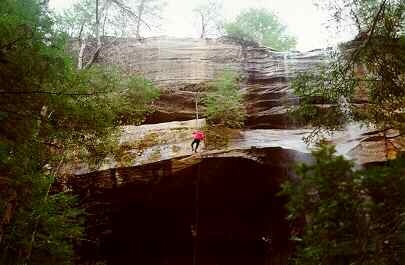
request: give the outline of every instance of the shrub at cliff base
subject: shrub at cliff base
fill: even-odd
[[[400,157],[394,160],[378,165],[369,166],[365,169],[357,170],[353,169],[353,163],[335,154],[334,146],[322,146],[312,152],[315,160],[313,165],[301,164],[297,168],[298,181],[290,181],[283,185],[282,193],[290,198],[288,205],[289,214],[288,218],[291,222],[293,234],[292,239],[296,242],[297,250],[291,259],[290,264],[299,265],[329,264],[340,265],[397,265],[404,264],[400,255],[404,255],[405,237],[405,206],[403,196],[405,189],[405,157]]]

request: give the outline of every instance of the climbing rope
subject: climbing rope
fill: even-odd
[[[195,114],[196,118],[196,127],[197,131],[199,129],[199,125],[198,121],[199,119],[199,111],[198,107],[199,97],[199,91],[197,91],[195,95],[195,110],[196,116]]]
[[[196,181],[195,198],[195,224],[193,229],[192,234],[194,238],[194,242],[193,261],[193,265],[197,265],[198,261],[198,246],[199,226],[199,208],[200,192],[201,170],[201,164],[200,162],[197,166],[197,177]]]
[[[199,223],[199,219],[200,211],[199,207],[200,195],[201,170],[201,161],[200,161],[197,166],[197,175],[195,191],[195,223],[193,229],[192,234],[194,238],[193,262],[193,265],[197,265],[198,263],[198,251]],[[196,128],[198,131],[200,127],[199,124],[199,111],[198,107],[199,99],[199,93],[198,88],[195,95],[195,112],[196,124]]]

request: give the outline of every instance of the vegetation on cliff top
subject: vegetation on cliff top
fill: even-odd
[[[250,9],[243,12],[237,16],[234,22],[225,23],[224,27],[226,35],[237,40],[244,42],[253,42],[281,51],[285,51],[294,48],[296,45],[296,38],[288,33],[286,27],[280,22],[278,17],[270,11],[265,9]]]

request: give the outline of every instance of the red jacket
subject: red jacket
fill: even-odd
[[[203,132],[201,131],[197,131],[193,132],[193,137],[194,139],[203,140],[205,136]]]

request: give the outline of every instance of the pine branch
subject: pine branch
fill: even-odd
[[[355,62],[355,61],[360,53],[360,51],[366,47],[369,43],[373,36],[379,20],[381,15],[385,9],[386,4],[387,0],[384,0],[381,4],[378,11],[375,16],[373,20],[373,22],[371,26],[368,30],[367,33],[367,37],[360,46],[360,47],[355,50],[352,55],[351,62]]]

